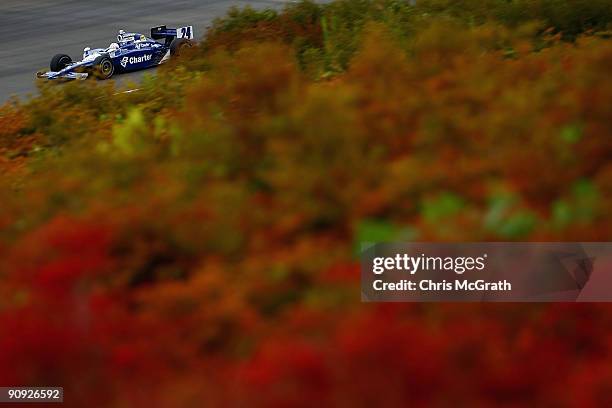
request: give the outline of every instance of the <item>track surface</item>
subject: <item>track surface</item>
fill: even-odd
[[[283,0],[261,0],[247,1],[225,0],[7,0],[0,0],[0,105],[12,95],[24,96],[35,93],[35,72],[43,69],[47,70],[51,57],[57,53],[66,53],[79,60],[84,46],[105,47],[115,39],[117,32],[121,29],[148,34],[151,27],[164,24],[171,26],[193,25],[197,39],[201,37],[214,18],[224,15],[230,6],[243,6],[250,5],[255,8],[272,7],[279,7]],[[142,76],[142,72],[116,76],[116,81],[136,80]]]

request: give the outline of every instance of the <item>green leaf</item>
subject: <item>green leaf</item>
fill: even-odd
[[[413,240],[418,236],[418,232],[414,228],[406,227],[399,227],[385,220],[375,219],[364,219],[359,222],[356,228],[354,245],[355,253],[358,253],[375,243],[384,242],[396,242]]]
[[[517,239],[528,235],[532,231],[536,224],[536,218],[533,213],[525,210],[512,215],[500,225],[497,231],[499,235],[505,238]]]
[[[552,208],[552,221],[555,226],[559,228],[562,228],[572,223],[573,218],[573,211],[571,205],[567,202],[562,200],[558,200],[553,203]]]
[[[569,144],[574,144],[580,141],[582,137],[582,129],[580,125],[576,124],[567,125],[561,129],[560,136],[563,141]]]
[[[457,214],[464,208],[465,204],[463,198],[451,193],[445,192],[432,199],[425,200],[422,207],[422,215],[425,220],[430,223],[434,223]]]

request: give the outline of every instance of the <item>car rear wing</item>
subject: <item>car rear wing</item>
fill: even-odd
[[[193,26],[189,26],[177,28],[168,28],[164,25],[165,26],[160,26],[151,28],[151,38],[156,40],[161,39],[165,39],[166,43],[169,45],[170,42],[176,38],[183,38],[191,40],[194,38],[194,33]]]

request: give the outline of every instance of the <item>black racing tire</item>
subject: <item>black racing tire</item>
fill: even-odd
[[[174,57],[176,57],[180,56],[182,50],[193,47],[194,43],[191,41],[187,39],[183,38],[176,38],[171,42],[170,47],[170,55]]]
[[[73,62],[70,56],[65,54],[56,54],[51,60],[50,64],[50,68],[52,72],[56,72],[60,71]]]
[[[109,79],[113,76],[115,69],[112,61],[107,55],[102,55],[95,60],[93,65],[94,69],[94,75],[99,79],[104,80]]]

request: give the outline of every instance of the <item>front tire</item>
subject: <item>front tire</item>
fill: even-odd
[[[72,63],[72,60],[70,56],[65,54],[56,54],[51,60],[50,64],[50,68],[52,72],[58,72],[65,68]]]
[[[94,75],[99,79],[104,80],[109,79],[113,76],[115,69],[111,59],[107,56],[99,56],[94,62]]]

